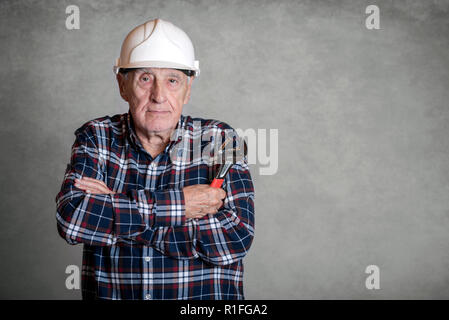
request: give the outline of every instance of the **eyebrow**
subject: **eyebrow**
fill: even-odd
[[[172,72],[173,73],[169,73],[168,76],[171,77],[175,77],[179,79],[181,78],[180,75]]]
[[[171,72],[166,75],[168,77],[174,77],[178,79],[178,80],[182,79],[182,76],[174,72]],[[155,73],[148,69],[144,68],[138,70],[142,72],[140,73],[146,73],[150,74],[155,75]]]
[[[143,68],[140,68],[136,71],[139,73],[145,73],[154,74],[151,70]]]

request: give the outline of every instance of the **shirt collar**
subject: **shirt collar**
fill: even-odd
[[[165,152],[168,152],[174,145],[179,143],[182,139],[183,135],[182,133],[185,128],[186,122],[186,118],[182,113],[176,126],[169,143],[165,148]],[[131,144],[136,148],[145,150],[142,145],[136,134],[135,130],[134,121],[129,110],[126,115],[127,121],[127,135],[130,140]]]

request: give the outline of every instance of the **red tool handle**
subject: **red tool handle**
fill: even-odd
[[[214,178],[214,179],[210,185],[211,187],[216,188],[221,188],[221,187],[223,183],[224,179],[222,179]]]

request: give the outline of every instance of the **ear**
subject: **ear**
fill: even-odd
[[[127,102],[128,102],[128,98],[126,94],[126,79],[125,79],[123,74],[119,73],[116,75],[117,83],[118,81],[119,90],[121,97]]]
[[[190,99],[190,97],[191,89],[194,78],[194,76],[191,76],[191,78],[188,83],[187,86],[187,90],[184,100],[184,104],[187,104]]]

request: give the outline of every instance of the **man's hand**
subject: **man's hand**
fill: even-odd
[[[97,194],[115,194],[115,192],[111,191],[106,185],[103,181],[87,177],[82,177],[82,179],[75,179],[75,186],[80,189],[84,190],[88,193]]]
[[[209,185],[203,184],[198,184],[200,185],[195,185],[184,187],[183,190],[185,202],[185,214],[186,218],[201,218],[207,214],[213,214],[217,213],[219,208],[221,207],[223,203],[222,199],[226,198],[226,193],[223,189],[210,187]]]

